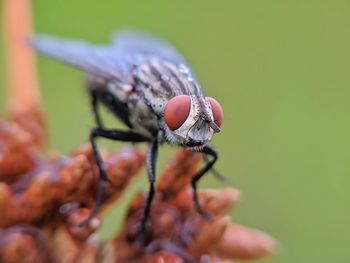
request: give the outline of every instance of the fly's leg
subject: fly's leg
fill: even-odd
[[[148,146],[146,156],[146,166],[149,182],[150,183],[149,187],[149,191],[147,199],[146,204],[141,222],[141,230],[139,238],[141,242],[144,242],[144,238],[146,227],[147,222],[149,218],[152,203],[154,195],[155,190],[154,189],[154,185],[156,177],[155,170],[155,166],[158,154],[158,143],[157,139],[154,139]]]
[[[210,220],[211,216],[211,215],[205,212],[202,208],[199,203],[197,191],[197,185],[198,181],[202,178],[203,175],[209,171],[217,160],[218,156],[217,152],[211,146],[207,145],[201,150],[199,151],[204,154],[208,156],[208,155],[212,157],[212,160],[208,161],[204,167],[196,174],[192,177],[192,181],[191,182],[193,190],[193,198],[196,210],[200,214],[204,217]]]
[[[98,128],[102,128],[104,127],[103,124],[102,119],[99,114],[97,105],[99,100],[98,99],[97,95],[95,91],[92,91],[91,94],[91,102],[92,108],[96,123],[97,123]]]
[[[99,128],[95,128],[90,131],[90,140],[92,147],[95,160],[99,170],[99,185],[96,198],[95,203],[89,215],[83,222],[78,225],[81,226],[85,225],[90,222],[90,221],[96,213],[101,203],[104,193],[105,188],[105,184],[108,180],[103,164],[102,158],[101,157],[95,140],[99,137],[105,138],[118,141],[133,142],[142,142],[149,141],[149,138],[146,137],[131,131],[126,131],[112,130]]]
[[[215,177],[220,181],[224,183],[230,182],[230,180],[224,176],[213,167],[212,167],[210,171],[214,176]],[[207,155],[204,155],[203,158],[206,164],[207,164],[211,161],[210,160]]]

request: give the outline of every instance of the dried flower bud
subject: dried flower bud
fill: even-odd
[[[82,242],[75,240],[69,232],[67,228],[61,225],[55,228],[50,231],[50,239],[53,248],[51,253],[58,263],[74,263],[81,250],[84,245]]]
[[[225,258],[246,259],[252,259],[257,258],[270,253],[276,250],[277,245],[275,240],[261,231],[250,229],[240,225],[230,225],[225,231],[223,236],[217,248],[217,254]]]
[[[33,227],[27,226],[22,225],[6,229],[0,233],[0,262],[7,263],[22,263],[25,257],[25,262],[32,263],[41,263],[52,262],[51,258],[49,255],[49,248],[47,245],[46,239],[43,233],[39,230]]]
[[[167,251],[160,251],[151,255],[145,256],[144,260],[141,262],[146,263],[185,263],[185,262],[182,258]]]
[[[9,122],[0,121],[0,180],[6,182],[12,182],[18,179],[19,175],[28,171],[34,167],[37,158],[37,154],[34,150],[32,146],[31,141],[30,134],[20,128],[17,124]]]
[[[165,169],[159,180],[157,184],[157,189],[162,195],[164,199],[173,198],[179,193],[188,187],[190,183],[192,177],[196,172],[198,168],[198,165],[201,159],[202,155],[199,153],[188,151],[184,149],[180,149],[177,153],[175,157],[171,160]]]
[[[198,191],[198,196],[204,210],[213,214],[217,215],[221,214],[234,205],[239,199],[240,192],[237,190],[233,188],[227,188],[225,189],[202,189]]]
[[[188,249],[191,255],[193,255],[197,258],[204,254],[204,255],[215,249],[215,248],[221,239],[224,232],[230,221],[228,217],[218,217],[208,220],[198,217],[194,217],[186,220],[184,224],[182,236],[186,237],[186,236],[190,237],[186,240],[184,240],[188,245]]]
[[[112,262],[110,261],[101,259],[101,253],[99,253],[101,248],[101,243],[97,237],[96,235],[91,235],[86,241],[80,251],[78,256],[74,261],[74,263],[87,263],[108,262]]]
[[[206,256],[202,256],[200,260],[200,263],[234,263],[234,261],[233,260],[225,259],[220,258],[215,256],[209,255],[211,256],[207,255],[204,255]]]
[[[10,217],[10,214],[11,210],[9,209],[7,209],[13,205],[12,196],[12,192],[9,186],[5,183],[0,183],[0,211],[3,211],[1,212],[0,221],[0,227],[4,227],[6,224],[6,223]]]
[[[46,137],[45,134],[46,131],[45,115],[39,104],[35,104],[30,108],[22,108],[20,109],[13,106],[10,110],[10,120],[15,123],[19,125],[23,130],[30,134],[30,141],[37,149],[44,145]]]
[[[117,153],[112,154],[107,156],[104,160],[105,165],[107,174],[108,174],[109,184],[106,184],[106,195],[116,195],[118,191],[120,193],[128,184],[133,177],[139,170],[143,166],[144,160],[144,153],[139,150],[135,148],[130,147],[126,147]]]
[[[83,240],[87,239],[87,238],[99,228],[101,224],[101,219],[97,216],[93,217],[88,224],[87,224],[83,226],[79,226],[79,224],[85,220],[88,216],[91,211],[90,209],[86,208],[80,208],[70,211],[68,211],[66,216],[67,218],[67,227],[72,236],[76,239]]]

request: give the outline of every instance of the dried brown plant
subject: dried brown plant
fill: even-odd
[[[277,246],[275,240],[266,234],[232,222],[224,213],[238,201],[239,191],[232,188],[199,190],[199,200],[204,209],[213,215],[211,220],[204,219],[194,208],[190,183],[191,176],[195,173],[202,158],[201,154],[180,149],[167,165],[157,184],[157,190],[143,244],[137,241],[140,228],[140,221],[145,203],[146,193],[140,193],[134,197],[130,205],[121,230],[113,239],[107,242],[102,242],[96,233],[103,219],[96,215],[87,226],[78,226],[88,215],[93,204],[97,189],[98,173],[90,145],[83,145],[77,148],[68,156],[51,155],[43,152],[42,147],[46,139],[45,118],[36,84],[32,53],[23,46],[18,45],[18,37],[30,35],[29,1],[9,0],[4,2],[8,61],[9,69],[9,98],[8,117],[0,121],[0,262],[8,263],[25,262],[44,263],[48,262],[67,263],[122,262],[167,263],[196,262],[231,263],[241,259],[255,259],[273,252]],[[127,191],[131,180],[143,166],[144,155],[142,151],[130,146],[115,153],[105,154],[104,159],[109,180],[103,200],[104,204],[118,202],[123,191]],[[13,19],[21,16],[21,20]]]
[[[209,221],[197,213],[194,207],[189,182],[201,159],[201,154],[180,150],[168,164],[157,185],[157,191],[145,238],[145,243],[140,243],[136,240],[140,226],[140,222],[145,202],[145,194],[141,193],[134,198],[131,204],[121,232],[110,242],[102,244],[94,233],[101,223],[101,219],[97,216],[85,227],[76,226],[87,217],[95,195],[98,177],[90,145],[84,145],[75,150],[70,156],[44,156],[30,143],[17,134],[26,134],[25,126],[14,133],[0,133],[1,157],[0,167],[8,167],[0,185],[0,208],[2,212],[0,218],[0,262],[230,262],[234,259],[254,259],[274,251],[275,241],[265,234],[230,222],[230,218],[223,215],[226,210],[237,202],[240,193],[233,188],[221,189],[205,189],[200,191],[199,196],[201,203],[205,209],[215,216]],[[130,147],[105,156],[107,172],[111,181],[107,186],[104,203],[117,202],[122,191],[126,189],[131,179],[142,167],[144,155],[140,150]],[[16,152],[6,151],[11,145],[15,145],[24,152],[30,153],[18,161]],[[1,122],[0,131],[17,124],[16,121]],[[30,250],[32,258],[23,259]],[[14,181],[6,176],[16,177]]]

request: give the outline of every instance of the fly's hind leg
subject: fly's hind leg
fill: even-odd
[[[146,137],[131,131],[126,131],[114,130],[99,128],[95,128],[90,131],[90,141],[92,146],[93,152],[99,172],[99,185],[96,198],[95,203],[89,215],[83,222],[78,225],[82,226],[85,225],[90,222],[90,221],[96,213],[100,205],[103,198],[105,188],[105,184],[108,180],[104,167],[103,162],[96,143],[96,139],[99,137],[117,141],[134,142],[142,142],[149,141],[149,138]]]
[[[197,184],[204,174],[208,172],[212,167],[217,160],[218,156],[217,152],[211,146],[207,145],[201,150],[199,151],[201,152],[207,156],[211,156],[212,160],[207,159],[209,160],[208,161],[204,167],[196,174],[192,177],[191,186],[192,184],[193,192],[193,198],[196,210],[200,214],[204,217],[210,220],[211,216],[211,215],[203,210],[199,202],[198,197],[197,188]]]

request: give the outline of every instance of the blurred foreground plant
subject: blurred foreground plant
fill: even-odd
[[[130,205],[121,231],[110,241],[102,242],[96,233],[103,220],[97,216],[87,225],[83,227],[76,226],[87,217],[93,204],[97,189],[98,171],[89,145],[80,146],[68,156],[44,154],[41,149],[45,141],[45,116],[41,108],[41,102],[36,83],[32,56],[19,39],[30,34],[29,1],[7,0],[5,4],[5,38],[7,42],[7,60],[9,80],[9,95],[8,118],[0,120],[0,261],[5,263],[26,262],[44,263],[49,262],[65,263],[94,262],[167,262],[171,263],[190,262],[233,262],[240,259],[255,259],[273,251],[276,246],[275,240],[263,233],[231,222],[229,217],[223,215],[228,208],[235,204],[239,196],[239,192],[232,188],[213,190],[207,189],[199,191],[199,198],[204,209],[212,214],[213,218],[209,221],[203,218],[195,210],[189,185],[191,177],[197,169],[202,155],[181,149],[168,164],[157,184],[157,191],[143,245],[137,241],[138,232],[146,196],[143,192],[136,195]],[[103,204],[118,202],[123,191],[128,189],[128,184],[141,168],[144,160],[144,152],[129,146],[115,153],[105,154],[103,158],[110,181],[107,185]]]
[[[265,234],[230,222],[229,218],[221,215],[238,200],[239,192],[232,188],[213,190],[206,189],[200,191],[199,197],[204,208],[213,214],[213,219],[209,221],[201,217],[194,208],[189,182],[201,159],[201,154],[180,150],[168,164],[157,185],[157,192],[145,238],[145,244],[136,241],[146,195],[142,193],[134,197],[121,231],[114,239],[103,244],[94,233],[101,223],[101,218],[95,217],[88,226],[80,227],[76,226],[86,218],[94,201],[98,177],[98,171],[89,145],[84,145],[78,148],[69,156],[44,156],[39,150],[36,136],[43,133],[35,134],[28,132],[26,125],[21,125],[14,119],[0,122],[0,171],[1,175],[0,192],[0,228],[0,262],[230,262],[234,259],[253,259],[274,251],[275,241]],[[133,177],[143,165],[143,153],[135,148],[130,147],[104,156],[106,167],[111,183],[107,185],[104,203],[115,202]],[[37,120],[28,113],[27,121],[31,120],[34,125]]]

